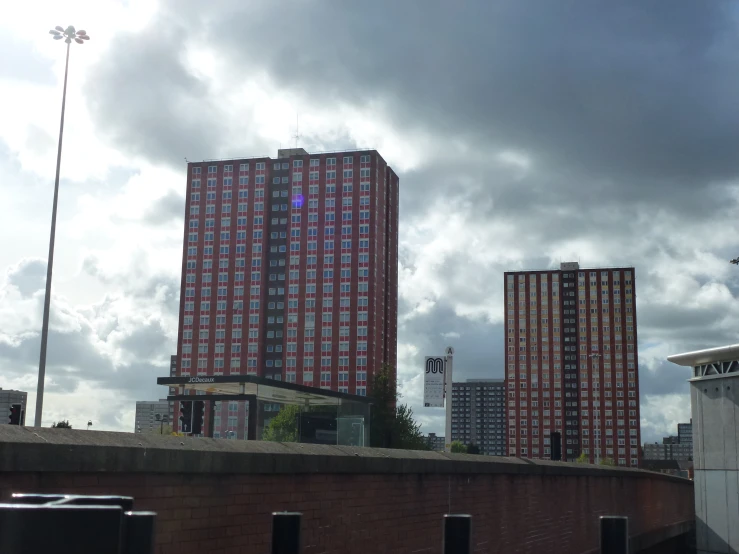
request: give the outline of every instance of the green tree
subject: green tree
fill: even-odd
[[[405,404],[396,406],[394,427],[392,435],[393,445],[394,448],[413,450],[429,450],[428,444],[420,429],[420,424],[416,423],[413,417],[413,413],[411,408]]]
[[[68,420],[61,420],[51,425],[53,426],[50,427],[55,428],[59,428],[72,429],[72,427]]]
[[[462,442],[458,441],[453,441],[450,446],[451,452],[454,453],[466,453],[468,452],[467,448]]]
[[[589,463],[589,456],[583,452],[578,457],[575,461],[577,463],[585,463],[585,464]]]
[[[297,442],[298,438],[298,420],[300,413],[300,407],[296,405],[285,405],[264,430],[262,440],[278,442]]]
[[[168,424],[163,424],[158,427],[156,426],[150,430],[146,431],[146,434],[165,435],[170,435],[174,434],[172,426]]]
[[[471,443],[467,445],[466,450],[468,454],[474,454],[479,455],[480,453],[480,448],[476,445],[472,443]]]
[[[394,424],[395,412],[397,401],[397,391],[392,374],[392,367],[384,365],[373,375],[372,390],[372,396],[375,401],[371,407],[370,444],[373,447],[390,448],[392,439],[392,428]]]
[[[600,461],[600,465],[607,466],[615,466],[616,464],[614,459],[609,457],[605,457]]]
[[[428,445],[420,430],[420,425],[414,421],[412,409],[406,404],[398,404],[399,396],[392,366],[383,364],[373,377],[372,396],[375,401],[371,408],[370,445],[374,447],[420,450],[429,450]]]

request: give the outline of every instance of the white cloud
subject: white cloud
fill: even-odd
[[[641,425],[644,442],[657,442],[662,436],[677,435],[677,424],[687,422],[691,419],[689,399],[684,395],[674,394],[657,396],[648,394],[642,396],[641,405]]]

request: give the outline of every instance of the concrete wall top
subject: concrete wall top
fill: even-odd
[[[236,474],[319,474],[342,473],[372,474],[510,474],[622,477],[668,480],[693,485],[689,480],[637,469],[511,458],[442,453],[429,451],[414,451],[254,441],[244,441],[167,436],[0,425],[0,472],[120,472]]]

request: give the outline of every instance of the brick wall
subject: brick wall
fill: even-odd
[[[189,440],[89,432],[75,432],[78,442],[44,443],[26,435],[23,441],[8,440],[4,429],[0,431],[0,500],[7,501],[10,492],[57,492],[87,494],[117,494],[134,496],[136,509],[158,511],[157,549],[159,553],[269,553],[272,511],[290,510],[303,512],[303,544],[305,553],[439,552],[442,539],[441,517],[446,513],[467,513],[473,515],[473,540],[477,552],[585,553],[597,549],[599,515],[629,515],[631,536],[646,535],[693,519],[693,489],[691,481],[636,470],[604,469],[570,464],[528,463],[513,459],[427,453],[210,440]],[[35,430],[46,439],[71,438],[69,430]],[[90,444],[97,436],[104,439],[100,445]]]

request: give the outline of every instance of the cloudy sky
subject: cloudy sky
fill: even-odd
[[[72,45],[49,345],[44,426],[64,417],[80,428],[91,418],[97,429],[132,431],[135,401],[167,394],[154,380],[167,372],[169,355],[175,352],[186,160],[272,154],[294,143],[296,116],[300,114],[300,145],[310,151],[367,147],[378,149],[401,177],[399,371],[403,393],[427,431],[442,431],[442,413],[421,407],[421,356],[439,353],[443,344],[456,346],[455,377],[503,377],[503,271],[554,268],[562,261],[580,261],[582,266],[636,266],[643,439],[656,440],[689,418],[688,372],[663,361],[670,353],[739,342],[739,269],[727,261],[739,254],[739,39],[736,14],[725,1],[475,1],[213,0],[206,10],[198,0],[60,1],[15,2],[0,25],[0,387],[27,390],[33,412],[65,47],[46,34],[52,26],[73,24],[93,38],[83,46]]]

